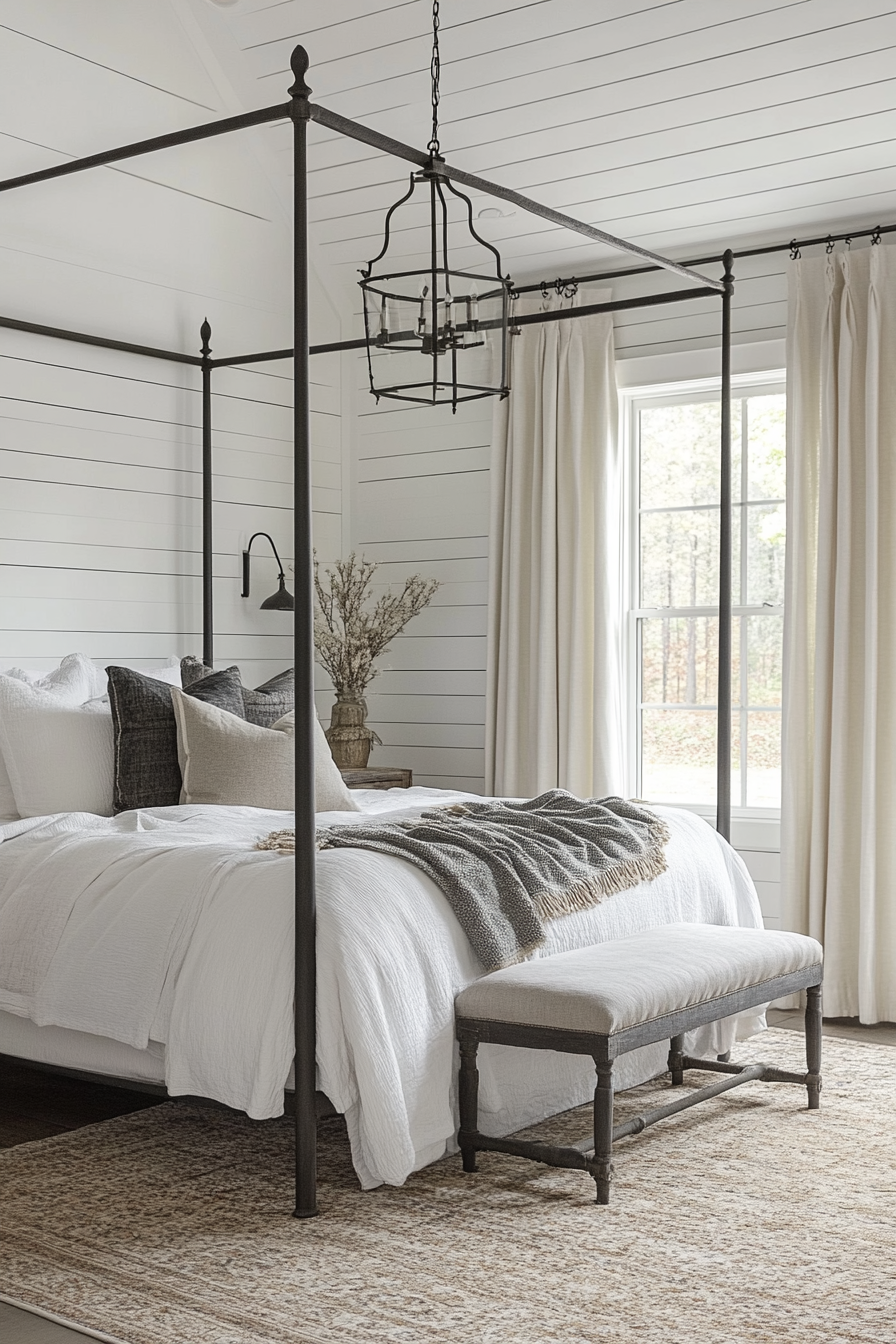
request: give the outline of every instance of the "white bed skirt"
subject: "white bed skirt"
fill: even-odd
[[[56,1026],[39,1026],[28,1019],[0,1010],[0,1053],[31,1061],[135,1081],[164,1084],[165,1071],[164,1046],[153,1042],[147,1050],[140,1050],[108,1038]]]

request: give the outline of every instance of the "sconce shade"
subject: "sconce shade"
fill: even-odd
[[[259,537],[263,537],[269,542],[279,568],[277,592],[264,600],[260,605],[261,610],[294,610],[295,606],[294,596],[287,591],[285,584],[285,575],[281,561],[275,545],[269,534],[258,532],[251,537],[247,547],[242,551],[242,575],[243,583],[241,596],[245,598],[250,595],[250,553],[253,542]]]
[[[260,606],[260,610],[294,610],[295,602],[293,595],[288,592],[285,586],[285,575],[280,573],[278,591],[263,601]]]

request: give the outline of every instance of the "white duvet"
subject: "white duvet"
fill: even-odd
[[[111,819],[77,813],[0,825],[0,1008],[44,1026],[55,1025],[115,1039],[141,1050],[158,1041],[165,1046],[166,1082],[170,1093],[208,1096],[260,1119],[280,1114],[292,1060],[293,859],[253,848],[257,838],[291,823],[288,815],[251,809],[184,806],[125,813]],[[401,858],[340,848],[318,854],[318,1085],[347,1117],[356,1171],[364,1187],[403,1182],[410,1172],[443,1154],[455,1135],[453,1005],[455,994],[482,972],[444,896],[429,878]],[[667,923],[686,921],[762,926],[756,891],[740,859],[704,821],[685,811],[658,808],[672,829],[665,875],[551,924],[544,955]],[[485,1046],[481,1063],[481,1124],[486,1132],[504,1133],[588,1099],[593,1088],[593,1064],[579,1057]],[[404,811],[465,796],[417,789],[357,795],[365,812],[320,814],[320,825],[363,821],[370,812]],[[622,1086],[639,1081],[664,1067],[664,1046],[626,1056],[617,1068]],[[688,1042],[694,1053],[721,1052],[731,1047],[735,1023],[707,1027]],[[740,1023],[742,1036],[758,1026],[756,1018]]]

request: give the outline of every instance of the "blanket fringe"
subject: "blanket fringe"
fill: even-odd
[[[661,876],[668,867],[663,847],[668,839],[668,828],[664,828],[667,834],[659,839],[657,846],[639,857],[630,859],[588,879],[580,879],[561,889],[547,889],[534,893],[532,898],[538,912],[544,920],[553,920],[569,914],[589,909],[608,897]]]
[[[295,854],[296,850],[296,839],[294,829],[285,829],[269,833],[266,837],[259,839],[254,847],[257,850],[264,850]]]

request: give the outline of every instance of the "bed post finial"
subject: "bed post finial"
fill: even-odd
[[[728,288],[728,293],[733,293],[734,276],[733,274],[734,254],[731,249],[727,249],[723,255],[723,264],[724,270],[723,281]]]
[[[296,81],[288,90],[289,95],[294,98],[307,99],[313,90],[305,82],[305,76],[310,66],[310,59],[306,50],[303,46],[297,44],[292,53],[290,59],[290,65]]]
[[[211,326],[206,316],[200,328],[201,348],[201,354],[203,358],[207,359],[211,352],[210,340],[211,336]]]

